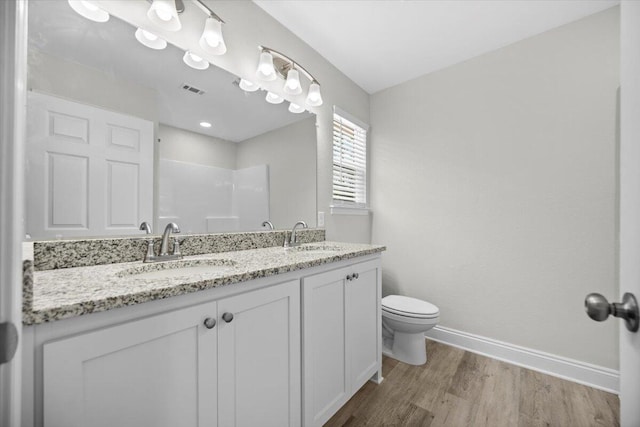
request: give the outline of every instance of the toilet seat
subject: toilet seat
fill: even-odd
[[[383,311],[400,316],[413,318],[428,319],[438,318],[439,314],[439,308],[428,302],[414,298],[397,295],[388,295],[382,299],[381,303]]]

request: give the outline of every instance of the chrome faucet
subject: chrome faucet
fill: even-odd
[[[155,262],[182,259],[182,255],[180,251],[180,243],[178,239],[174,238],[173,250],[169,254],[169,241],[172,233],[181,233],[176,223],[171,222],[166,227],[163,233],[159,255],[155,255],[154,250],[153,238],[147,240],[147,252],[143,261],[144,262]],[[146,231],[147,234],[151,234],[151,228],[149,224],[144,221],[140,226],[140,230]]]
[[[178,254],[181,258],[179,250],[179,244],[174,244],[174,250],[172,254],[169,254],[169,239],[172,233],[180,233],[180,230],[176,223],[170,221],[165,228],[162,238],[159,257],[164,257],[175,256],[176,247],[178,250]],[[176,237],[176,243],[178,242]]]
[[[288,241],[285,235],[284,246],[286,248],[296,246],[300,245],[299,244],[297,240],[296,230],[299,225],[301,225],[303,229],[304,228],[308,228],[307,223],[303,221],[299,221],[293,226],[289,240]]]
[[[274,230],[274,227],[272,222],[268,220],[267,220],[262,223],[262,227],[268,226],[270,230]]]

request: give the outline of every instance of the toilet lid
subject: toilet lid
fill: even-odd
[[[397,295],[390,295],[383,298],[381,302],[382,306],[382,310],[392,313],[409,317],[431,318],[439,315],[439,311],[438,307],[428,302],[414,298]]]

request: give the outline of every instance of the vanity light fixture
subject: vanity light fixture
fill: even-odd
[[[90,20],[97,22],[103,23],[108,21],[110,17],[109,13],[103,10],[96,5],[95,5],[93,1],[87,0],[68,0],[70,7],[76,12],[82,16]]]
[[[294,67],[288,71],[287,76],[284,87],[284,92],[291,95],[298,95],[302,93],[302,89],[299,78],[299,73]]]
[[[204,121],[203,121],[199,123],[200,126],[204,128],[211,128],[212,126],[212,124],[208,122]]]
[[[267,92],[267,94],[265,98],[268,103],[275,104],[279,104],[283,102],[284,100],[285,99],[276,94],[271,92]]]
[[[222,25],[223,21],[215,14],[209,10],[210,15],[206,20],[204,29],[199,42],[200,47],[202,48],[204,52],[215,55],[222,55],[228,51],[222,35]]]
[[[305,111],[305,108],[296,104],[292,102],[291,101],[288,110],[289,112],[297,114],[301,113]]]
[[[306,100],[305,102],[308,106],[315,107],[322,105],[323,101],[319,84],[315,80],[311,82]]]
[[[156,35],[148,31],[141,28],[137,28],[135,32],[135,36],[138,41],[145,46],[152,49],[161,50],[166,48],[167,42]]]
[[[265,81],[272,81],[276,79],[276,74],[273,61],[273,57],[271,53],[267,51],[261,51],[258,67],[256,73],[257,77]]]
[[[147,12],[147,16],[152,23],[167,31],[179,31],[182,27],[181,23],[178,16],[178,10],[175,0],[153,0],[151,6]],[[184,10],[184,6],[182,6],[182,10]]]
[[[322,105],[323,101],[320,89],[320,85],[316,78],[304,68],[287,56],[273,49],[259,45],[260,53],[260,58],[256,74],[261,80],[268,81],[275,80],[278,75],[282,77],[285,81],[283,89],[284,93],[291,95],[298,95],[302,93],[303,89],[300,80],[300,74],[304,75],[310,82],[309,88],[305,102],[308,107],[316,107]],[[303,107],[296,105],[294,110],[303,109],[299,112],[305,111]],[[267,99],[270,103],[268,94]]]
[[[259,85],[248,80],[242,79],[240,79],[239,86],[240,88],[246,92],[254,92],[256,91],[260,88]]]
[[[209,66],[209,62],[205,60],[199,56],[189,51],[187,51],[183,57],[183,61],[192,68],[199,70],[206,70]]]

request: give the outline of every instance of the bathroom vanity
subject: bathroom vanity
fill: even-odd
[[[381,380],[380,254],[382,246],[317,241],[286,250],[279,246],[187,256],[183,260],[145,265],[139,261],[35,271],[25,282],[25,318],[23,359],[23,425],[28,426],[274,426],[323,425],[368,379]]]

